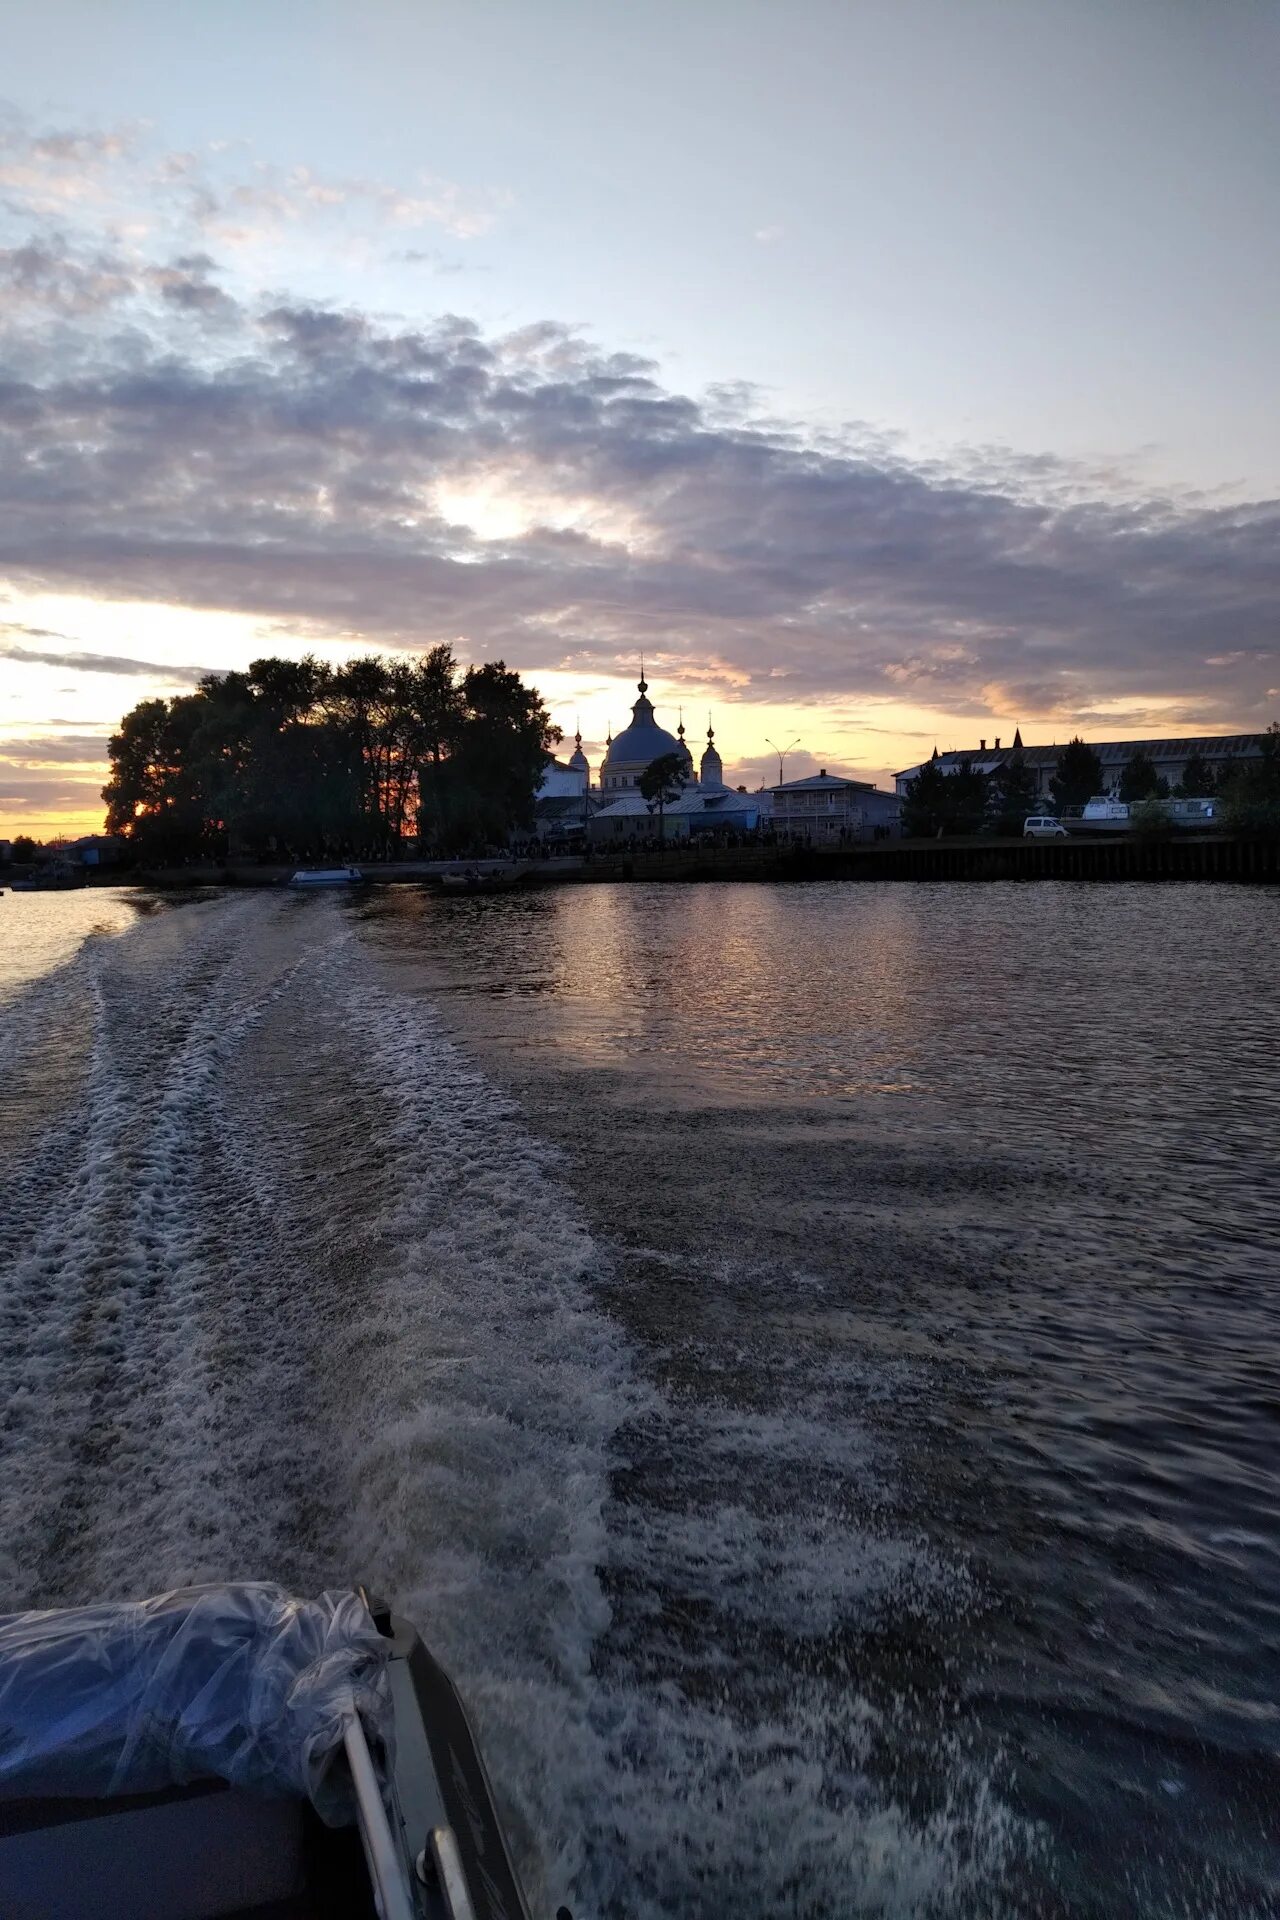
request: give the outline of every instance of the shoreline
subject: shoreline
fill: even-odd
[[[636,881],[684,882],[947,881],[1071,880],[1100,882],[1179,881],[1280,884],[1280,842],[1209,835],[1147,841],[1117,837],[1060,841],[978,838],[798,848],[669,846],[665,851],[619,852],[512,863],[419,861],[358,863],[367,883],[441,885],[443,874],[462,865],[511,869],[512,889]],[[279,887],[297,867],[230,865],[137,868],[125,873],[110,869],[94,876],[91,885],[143,885],[166,890],[204,886]]]

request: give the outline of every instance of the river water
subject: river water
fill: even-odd
[[[451,901],[397,888],[354,899],[246,893],[171,905],[122,891],[6,898],[0,945],[0,1605],[61,1603],[206,1577],[274,1576],[310,1589],[368,1576],[419,1622],[471,1699],[538,1913],[566,1899],[580,1919],[690,1915],[1265,1916],[1280,1906],[1280,1307],[1279,896],[1261,889],[1053,886],[603,886]]]

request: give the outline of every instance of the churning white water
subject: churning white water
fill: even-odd
[[[513,1104],[370,953],[345,902],[247,894],[182,907],[88,943],[13,996],[3,1015],[0,1111],[0,1605],[66,1604],[210,1578],[268,1576],[311,1589],[367,1578],[414,1618],[471,1701],[537,1910],[601,1915],[914,1913],[990,1906],[1019,1834],[961,1743],[939,1739],[931,1793],[906,1801],[893,1783],[894,1703],[861,1684],[854,1629],[964,1607],[965,1581],[894,1521],[894,1464],[868,1425],[832,1411],[820,1364],[795,1375],[777,1408],[735,1393],[729,1374],[706,1392],[642,1362],[609,1298],[620,1281],[614,1249],[588,1230],[554,1157]],[[864,1369],[837,1355],[842,1402],[911,1390],[909,1369]],[[683,1340],[677,1285],[670,1341]]]

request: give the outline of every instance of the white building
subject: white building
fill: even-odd
[[[1211,766],[1219,783],[1225,774],[1241,764],[1252,765],[1262,757],[1264,736],[1260,733],[1235,736],[1201,736],[1085,743],[1099,756],[1103,771],[1101,793],[1109,798],[1117,794],[1126,765],[1135,753],[1145,753],[1153,762],[1157,776],[1166,779],[1170,790],[1181,784],[1185,765],[1196,754]],[[977,748],[939,753],[936,748],[930,759],[895,774],[895,790],[904,796],[908,783],[930,764],[946,775],[956,772],[966,760],[974,770],[991,775],[1017,752],[1035,777],[1037,793],[1041,801],[1051,798],[1050,784],[1066,742],[1031,748],[1024,747],[1019,728],[1011,741],[980,739]]]
[[[886,838],[900,833],[900,798],[876,788],[874,784],[832,775],[822,768],[818,775],[783,783],[772,789],[772,822],[777,835],[798,838],[815,845]]]

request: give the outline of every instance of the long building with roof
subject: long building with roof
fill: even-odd
[[[1166,739],[1136,739],[1086,743],[1098,756],[1103,769],[1102,793],[1115,796],[1126,765],[1135,753],[1145,753],[1171,789],[1181,784],[1185,765],[1196,755],[1210,765],[1219,784],[1225,773],[1256,762],[1263,755],[1263,733],[1224,736],[1183,736]],[[1066,742],[1026,748],[1018,728],[1012,739],[1004,743],[998,735],[990,744],[982,737],[976,747],[939,753],[936,746],[931,758],[894,774],[896,793],[904,796],[909,782],[930,764],[945,774],[955,773],[966,762],[976,771],[991,775],[1017,752],[1036,779],[1037,795],[1044,800],[1050,798],[1050,784]]]

